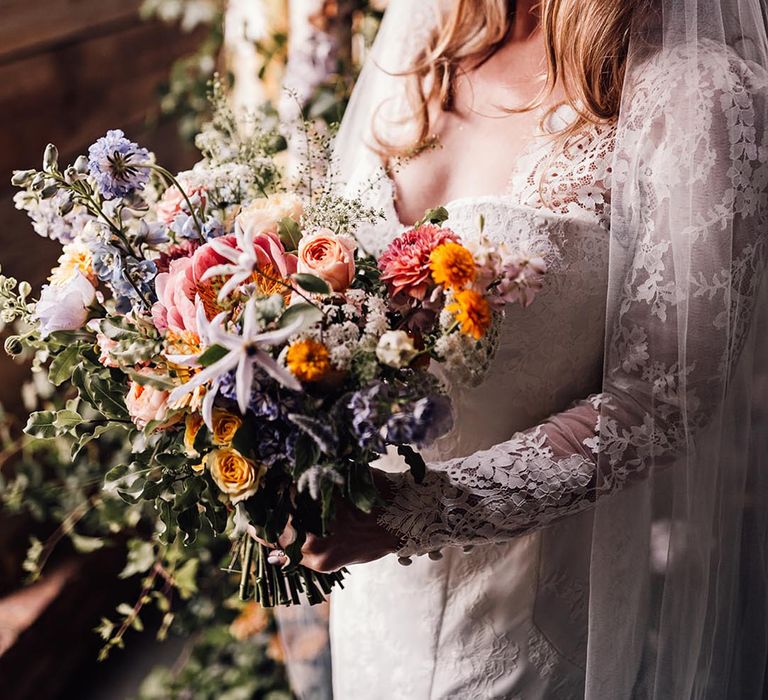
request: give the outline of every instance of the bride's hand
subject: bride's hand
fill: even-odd
[[[302,550],[303,555],[301,563],[308,568],[321,573],[328,573],[336,571],[350,564],[365,563],[376,560],[398,550],[400,546],[399,538],[387,530],[377,522],[377,514],[376,509],[369,514],[360,511],[346,501],[339,500],[336,505],[335,517],[333,523],[333,533],[327,537],[321,538],[309,534]]]

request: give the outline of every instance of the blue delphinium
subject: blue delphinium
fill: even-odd
[[[149,168],[140,166],[149,162],[150,155],[148,151],[126,138],[124,132],[118,129],[108,131],[106,135],[90,146],[88,164],[90,175],[94,178],[101,193],[106,199],[121,198],[144,188],[149,179]]]
[[[252,385],[249,403],[249,409],[256,417],[271,421],[277,420],[282,415],[293,410],[278,399],[273,381],[269,380],[257,372]],[[219,394],[230,401],[236,401],[236,387],[235,372],[231,371],[221,377],[219,384]]]
[[[453,426],[453,418],[450,400],[445,396],[438,395],[420,399],[404,406],[389,418],[386,425],[386,437],[390,443],[400,445],[414,445],[418,447],[426,447],[451,430]]]
[[[108,281],[113,291],[116,301],[116,308],[121,313],[127,313],[137,304],[145,306],[153,303],[156,299],[152,283],[157,273],[157,269],[154,262],[147,260],[138,261],[131,258],[126,258],[126,267],[115,267]]]

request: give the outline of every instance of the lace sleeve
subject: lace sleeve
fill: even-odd
[[[765,111],[756,111],[752,95],[766,93],[745,61],[701,48],[695,57],[703,83],[689,84],[685,67],[691,56],[663,56],[633,81],[614,161],[614,188],[621,186],[624,205],[612,213],[611,272],[608,293],[608,336],[602,392],[491,449],[429,466],[424,483],[415,484],[409,474],[396,477],[393,499],[379,521],[402,538],[401,556],[426,553],[448,545],[461,546],[503,541],[593,506],[599,499],[647,475],[651,470],[673,465],[682,450],[690,450],[697,433],[717,419],[720,401],[751,325],[753,301],[764,269],[768,143],[761,121]],[[679,172],[679,153],[696,153],[697,172]],[[682,64],[670,71],[669,60]],[[701,194],[691,199],[692,188]]]

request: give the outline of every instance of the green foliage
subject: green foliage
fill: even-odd
[[[271,629],[255,638],[240,640],[233,638],[227,626],[217,625],[203,631],[192,640],[181,664],[172,668],[156,667],[142,684],[137,700],[292,700],[292,695],[288,689],[284,668],[268,655],[267,646]]]

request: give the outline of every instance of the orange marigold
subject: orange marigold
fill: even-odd
[[[492,316],[490,307],[484,296],[475,290],[468,289],[455,292],[453,302],[447,305],[447,310],[454,314],[462,332],[478,340],[482,338],[491,324]]]
[[[286,363],[291,372],[301,381],[311,382],[320,380],[327,374],[330,368],[330,358],[328,348],[321,343],[311,339],[305,339],[292,344],[287,351]]]
[[[430,267],[434,281],[449,288],[460,289],[475,281],[477,271],[474,259],[470,251],[460,244],[455,242],[446,242],[435,248],[430,255]]]

